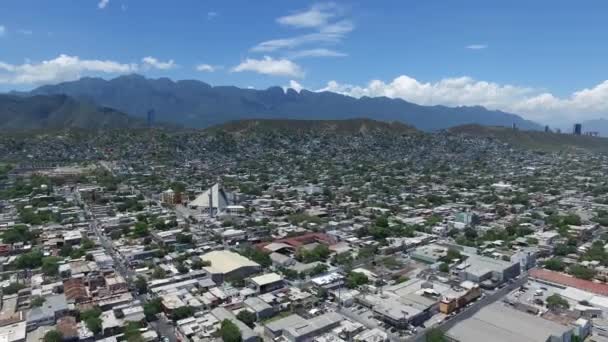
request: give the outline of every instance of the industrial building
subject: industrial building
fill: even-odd
[[[567,342],[571,340],[572,334],[572,328],[512,308],[502,303],[494,303],[481,309],[471,317],[457,323],[445,333],[450,340],[462,342],[473,341],[513,342],[512,341]]]
[[[211,266],[204,267],[204,270],[210,274],[213,280],[217,283],[221,283],[226,279],[237,277],[244,278],[261,271],[261,266],[257,263],[237,253],[226,250],[219,250],[207,253],[201,256],[202,261],[210,262]]]
[[[480,286],[487,288],[493,288],[503,283],[520,275],[521,271],[521,266],[519,261],[507,261],[474,254],[467,254],[468,258],[456,267],[458,274],[463,281],[469,280],[480,284]]]

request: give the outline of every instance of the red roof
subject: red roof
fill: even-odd
[[[530,277],[549,282],[571,287],[602,295],[608,295],[608,284],[602,283],[596,283],[591,281],[580,279],[561,273],[548,270],[535,268],[529,271],[529,275]]]
[[[323,233],[308,233],[303,235],[287,238],[276,240],[272,242],[279,243],[284,243],[289,245],[297,249],[303,245],[313,243],[315,242],[323,244],[328,245],[335,243],[332,238],[328,235]],[[258,245],[258,248],[263,248],[270,243],[263,243]]]

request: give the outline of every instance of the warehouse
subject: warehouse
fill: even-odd
[[[470,254],[464,262],[457,266],[460,276],[463,281],[469,280],[478,283],[484,287],[494,287],[502,283],[519,276],[521,271],[520,263],[517,261],[514,262],[495,259],[488,257],[478,255]]]
[[[213,251],[203,255],[201,258],[202,260],[210,263],[211,265],[204,268],[204,270],[208,272],[216,283],[222,283],[225,279],[236,278],[244,278],[253,274],[260,272],[261,266],[257,263],[250,260],[249,259],[238,254],[227,250],[220,250],[218,251]]]
[[[456,341],[491,341],[495,342],[528,341],[550,341],[554,342],[563,341],[570,341],[572,334],[572,328],[517,310],[500,303],[494,303],[483,308],[476,312],[472,317],[457,323],[445,333],[447,336]]]

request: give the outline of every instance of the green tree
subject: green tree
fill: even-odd
[[[55,330],[50,330],[45,334],[43,339],[44,341],[45,342],[62,342],[63,338],[63,336],[59,331]]]
[[[562,271],[566,268],[564,264],[560,258],[552,258],[545,261],[544,266],[547,269],[555,271]]]
[[[139,322],[129,322],[125,328],[124,333],[125,338],[129,342],[143,342],[144,340],[143,338],[140,330],[141,326]]]
[[[348,288],[356,288],[362,285],[366,285],[369,281],[368,277],[364,274],[359,272],[350,272],[347,277],[347,279],[346,284]]]
[[[257,319],[256,315],[250,311],[246,310],[241,310],[237,315],[236,317],[241,321],[250,327],[253,328],[254,324]]]
[[[136,223],[133,231],[134,235],[138,237],[145,237],[149,235],[148,224],[140,221]]]
[[[242,336],[240,331],[236,325],[228,319],[222,321],[220,331],[220,336],[224,342],[242,342]]]
[[[102,329],[102,320],[98,317],[90,317],[84,320],[84,322],[88,329],[96,335],[100,333]]]
[[[31,300],[31,306],[34,307],[40,307],[44,304],[45,300],[45,298],[40,296],[33,296]]]
[[[557,308],[567,309],[569,308],[569,304],[567,300],[562,297],[558,294],[554,293],[556,294],[550,295],[552,296],[547,297],[546,301],[547,305],[550,309],[559,309]]]
[[[444,262],[439,265],[439,270],[440,272],[449,273],[450,269],[449,264],[448,264]]]
[[[194,308],[190,306],[185,306],[177,308],[173,312],[172,317],[174,321],[175,321],[189,317],[193,316],[194,314]]]
[[[569,271],[574,277],[581,279],[587,280],[591,280],[595,275],[595,271],[589,268],[585,267],[581,265],[574,265],[570,266]]]
[[[18,292],[20,290],[26,287],[24,285],[20,283],[10,283],[9,285],[3,288],[3,293],[6,295],[14,294]]]
[[[40,267],[42,264],[43,253],[39,250],[36,249],[27,253],[22,254],[15,260],[14,264],[16,268],[21,269],[32,269]]]
[[[157,319],[156,315],[162,311],[162,301],[160,298],[156,298],[152,300],[151,300],[144,304],[143,309],[144,307],[144,313],[148,321],[152,321]]]
[[[156,279],[162,279],[166,277],[166,272],[163,268],[156,266],[152,274],[152,277]]]
[[[431,328],[426,332],[425,337],[425,341],[428,342],[444,342],[446,341],[444,333],[439,329],[437,328]]]
[[[143,276],[139,275],[138,275],[135,281],[135,286],[139,294],[142,294],[147,293],[148,289],[148,285],[146,280]]]
[[[59,266],[59,262],[61,259],[57,257],[43,257],[42,262],[41,269],[44,274],[48,276],[56,276],[58,273]]]

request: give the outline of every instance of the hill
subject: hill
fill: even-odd
[[[43,86],[33,90],[29,94],[40,95],[65,94],[83,100],[116,109],[137,117],[145,117],[149,109],[155,109],[156,117],[161,121],[170,122],[193,128],[203,128],[235,120],[258,118],[271,119],[336,120],[365,117],[371,119],[385,121],[397,121],[408,124],[425,131],[433,131],[470,123],[499,126],[510,126],[514,123],[519,127],[527,129],[542,129],[539,125],[515,115],[498,111],[491,111],[479,106],[467,107],[421,106],[399,99],[363,97],[359,99],[330,92],[314,92],[303,90],[298,93],[291,89],[285,91],[279,87],[273,87],[265,90],[243,89],[231,86],[214,86],[195,80],[184,80],[175,82],[167,78],[149,79],[139,75],[127,75],[108,80],[97,78],[85,78],[75,81]]]
[[[344,135],[380,133],[391,134],[411,134],[419,132],[415,128],[399,122],[385,122],[362,118],[360,119],[330,120],[297,120],[275,119],[253,119],[232,121],[211,127],[206,130],[212,132],[224,132],[236,134],[241,134],[265,132],[300,133],[316,132],[323,133],[330,133]]]
[[[549,133],[537,131],[515,130],[503,127],[486,127],[478,125],[464,125],[449,129],[449,132],[456,134],[462,134],[477,137],[495,139],[509,144],[516,147],[553,152],[571,150],[582,149],[593,152],[608,153],[608,138],[585,136],[577,136],[570,134]]]
[[[134,118],[113,109],[100,107],[91,104],[78,101],[65,95],[37,96],[26,97],[11,95],[0,95],[0,131],[16,131],[76,128],[87,129],[102,129],[144,127],[144,120]]]

